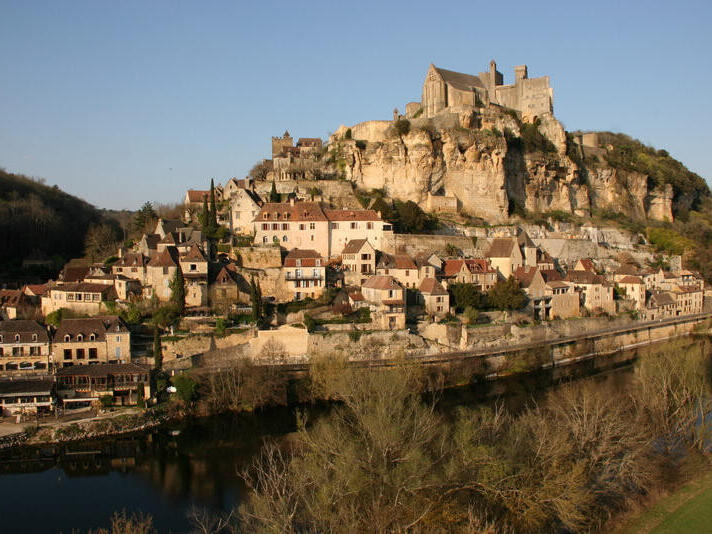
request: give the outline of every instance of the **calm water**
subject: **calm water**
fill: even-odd
[[[279,408],[252,415],[209,418],[129,437],[29,450],[0,456],[0,532],[44,533],[81,531],[105,525],[116,510],[141,511],[151,514],[160,532],[184,532],[188,530],[187,512],[193,504],[215,510],[228,510],[241,500],[245,490],[238,475],[260,449],[263,440],[283,436],[296,430],[295,409]],[[601,381],[614,381],[623,388],[633,377],[635,361],[646,357],[651,350],[665,350],[666,345],[622,354],[598,361],[495,383],[479,384],[446,393],[439,402],[444,413],[456,405],[469,405],[501,399],[514,409],[545,393],[548,388],[562,381],[594,375]],[[683,348],[678,341],[674,350],[702,350],[710,354],[710,342],[688,340]]]

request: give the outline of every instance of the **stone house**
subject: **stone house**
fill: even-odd
[[[376,274],[384,276],[392,276],[402,285],[406,288],[415,289],[420,285],[420,272],[418,267],[410,256],[403,254],[398,254],[392,255],[386,254],[382,254],[380,259],[376,268]]]
[[[196,243],[192,244],[191,248],[186,252],[179,255],[179,262],[180,268],[183,274],[185,286],[185,301],[186,307],[205,307],[208,303],[208,262],[205,256]]]
[[[665,274],[664,269],[660,268],[658,269],[647,269],[642,272],[641,275],[645,283],[647,291],[660,290],[665,289]]]
[[[675,296],[671,292],[658,290],[654,290],[648,300],[646,307],[644,311],[643,318],[650,321],[663,319],[677,316],[677,304]]]
[[[374,275],[376,271],[376,250],[367,239],[355,239],[348,242],[342,251],[341,256],[344,273],[344,282],[348,285],[362,285],[368,277]]]
[[[625,276],[619,276],[615,282],[616,286],[620,288],[625,292],[626,298],[634,303],[634,309],[639,310],[643,310],[646,305],[646,289],[645,284],[639,276],[634,276],[629,275]]]
[[[450,298],[449,294],[437,280],[436,278],[424,278],[420,284],[419,289],[419,300],[424,306],[425,311],[429,316],[440,317],[447,315],[450,311]]]
[[[324,209],[325,214],[329,222],[329,248],[328,257],[339,254],[350,240],[366,238],[376,250],[382,250],[384,236],[392,234],[392,225],[381,219],[380,212],[368,209],[351,210]]]
[[[388,330],[405,329],[406,314],[405,291],[393,276],[378,275],[370,278],[361,288],[360,297],[370,307],[373,325],[377,328]],[[359,296],[357,294],[352,306],[355,310],[362,305],[358,303]]]
[[[113,396],[113,403],[123,405],[135,405],[138,400],[138,388],[142,389],[142,398],[147,399],[151,397],[150,385],[150,366],[129,363],[102,363],[93,365],[65,367],[57,370],[56,376],[57,388],[57,393],[64,405],[72,405],[77,406],[86,405],[99,400],[102,396],[109,395]]]
[[[436,253],[421,253],[415,255],[413,259],[419,271],[419,279],[422,280],[426,278],[435,278],[441,276],[444,262]]]
[[[210,190],[191,190],[193,189],[187,191],[184,200],[184,221],[189,222],[198,216],[203,209],[204,199],[210,200]],[[215,193],[215,199],[217,203],[223,200],[223,188],[218,184],[214,189]]]
[[[28,415],[33,415],[37,414],[44,415],[52,412],[54,405],[54,379],[46,377],[31,379],[17,379],[0,381],[0,416],[11,416],[19,414]]]
[[[316,250],[323,258],[338,256],[348,242],[354,239],[367,239],[376,250],[380,248],[384,234],[392,232],[392,225],[381,220],[377,212],[370,210],[339,210],[323,209],[318,202],[296,202],[292,199],[287,203],[264,203],[254,221],[255,244],[277,244],[288,250],[295,248]]]
[[[486,292],[498,282],[498,271],[485,259],[450,259],[444,261],[443,270],[443,278],[446,284],[463,283],[474,284],[481,292]]]
[[[323,210],[319,204],[314,202],[297,202],[291,201],[287,203],[265,203],[253,222],[255,235],[254,244],[278,244],[282,247],[289,250],[296,248],[301,249],[311,249],[316,251],[323,257],[329,257],[329,223]]]
[[[78,314],[91,315],[97,315],[107,312],[107,303],[116,301],[118,295],[113,285],[96,283],[79,282],[77,283],[64,283],[53,285],[43,297],[41,306],[42,314],[46,315],[61,308],[65,308]]]
[[[262,201],[258,195],[253,191],[241,188],[237,188],[229,195],[230,217],[231,229],[233,233],[245,235],[250,235],[254,230],[254,226],[253,222],[259,213]]]
[[[84,282],[89,283],[108,285],[112,285],[116,291],[117,299],[123,301],[132,301],[141,297],[142,293],[142,284],[137,280],[119,274],[115,275],[111,275],[93,276],[89,276],[85,278]]]
[[[529,298],[529,306],[535,319],[540,320],[575,317],[580,315],[580,307],[579,296],[570,285],[562,281],[561,275],[555,270],[543,270],[532,266],[518,268],[513,275]]]
[[[21,372],[38,371],[36,370],[47,372],[50,365],[50,340],[47,330],[34,320],[5,320],[0,322],[0,375],[4,376],[21,374]]]
[[[494,238],[486,254],[493,268],[499,272],[501,278],[507,279],[512,275],[515,270],[525,264],[524,257],[516,239],[514,238]]]
[[[318,298],[323,292],[326,285],[326,263],[323,257],[315,250],[301,249],[292,249],[285,258],[283,268],[284,278],[287,286],[293,295],[293,300],[300,300],[308,297],[314,299]]]
[[[162,238],[157,234],[144,234],[141,239],[136,245],[136,248],[139,253],[147,257],[152,258],[158,254],[158,244]]]
[[[104,316],[89,318],[73,318],[63,319],[54,334],[52,348],[52,359],[56,368],[78,365],[105,363],[124,363],[130,361],[131,356],[130,347],[131,334],[126,324],[118,316]]]
[[[614,316],[616,309],[613,292],[613,284],[607,281],[604,277],[595,274],[589,271],[579,270],[573,270],[568,272],[564,281],[573,287],[580,294],[581,304],[584,308],[593,313],[597,313],[604,312]]]
[[[689,315],[702,313],[704,300],[704,292],[702,288],[692,285],[687,286],[679,286],[671,291],[675,297],[677,308],[676,315]]]
[[[169,300],[171,295],[171,291],[170,284],[174,277],[178,268],[178,251],[172,247],[164,250],[149,261],[147,268],[146,281],[149,288],[148,297],[155,295],[158,300],[165,302]]]
[[[242,275],[237,272],[235,264],[229,263],[220,266],[209,287],[209,304],[213,309],[228,312],[239,303],[246,304],[250,304],[250,289],[249,284]]]
[[[142,253],[126,253],[112,265],[112,274],[117,275],[121,275],[138,281],[141,285],[145,285],[147,281],[147,265],[150,259]]]
[[[179,220],[175,219],[167,219],[159,218],[157,221],[156,226],[153,233],[159,235],[162,240],[167,235],[171,233],[176,233],[178,229],[184,226],[183,222]]]

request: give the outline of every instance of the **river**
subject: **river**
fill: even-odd
[[[106,525],[114,511],[143,512],[151,515],[159,532],[185,532],[190,529],[186,516],[192,505],[216,511],[227,511],[242,500],[245,490],[238,473],[250,463],[265,439],[278,439],[296,430],[296,410],[307,409],[315,418],[324,411],[323,407],[271,408],[257,413],[207,418],[164,427],[136,435],[50,447],[25,449],[0,455],[0,530],[4,533],[44,533],[81,531]],[[686,338],[557,369],[446,391],[439,400],[439,408],[446,413],[456,406],[501,401],[514,410],[545,394],[548,389],[564,381],[596,375],[601,382],[613,381],[622,388],[633,379],[637,363],[659,350],[700,351],[712,355],[712,346],[706,338]]]

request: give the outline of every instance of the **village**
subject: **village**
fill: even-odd
[[[52,413],[60,404],[64,411],[103,404],[126,406],[144,403],[155,396],[149,376],[155,365],[174,372],[195,366],[195,356],[216,349],[237,348],[231,354],[269,363],[308,360],[313,344],[308,337],[346,332],[354,342],[362,335],[403,332],[424,353],[477,346],[477,338],[500,337],[488,344],[508,343],[503,326],[519,327],[588,318],[624,317],[630,321],[653,321],[703,313],[706,289],[701,276],[683,268],[681,257],[659,257],[614,229],[583,227],[549,228],[522,224],[476,227],[449,226],[447,234],[399,234],[381,212],[366,206],[335,207],[309,184],[322,184],[305,175],[299,158],[321,148],[321,139],[300,139],[295,146],[287,133],[273,140],[273,156],[262,179],[233,179],[207,190],[189,190],[185,195],[182,220],[157,219],[154,228],[129,247],[121,247],[114,258],[102,263],[68,262],[56,280],[0,291],[0,401],[4,416]],[[153,330],[131,317],[131,311],[153,309]],[[454,342],[442,334],[441,325],[461,327],[464,336]],[[155,317],[175,303],[177,293],[182,305],[162,322]],[[438,215],[448,210],[447,205],[428,203],[425,208]],[[291,191],[279,193],[276,184],[291,186]],[[159,342],[150,349],[151,331]]]

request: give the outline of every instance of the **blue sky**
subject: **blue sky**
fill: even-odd
[[[710,89],[712,85],[712,2],[656,2],[479,2],[310,2],[306,3],[194,1],[56,1],[0,0],[0,165],[7,170],[40,177],[100,207],[136,209],[146,200],[163,203],[179,202],[186,189],[245,175],[254,163],[270,154],[270,137],[288,129],[296,137],[325,137],[340,125],[390,117],[393,108],[418,99],[428,63],[473,74],[484,70],[493,57],[508,84],[513,78],[513,65],[527,63],[530,76],[550,75],[555,97],[555,113],[567,128],[622,131],[669,152],[705,178],[712,178]]]

